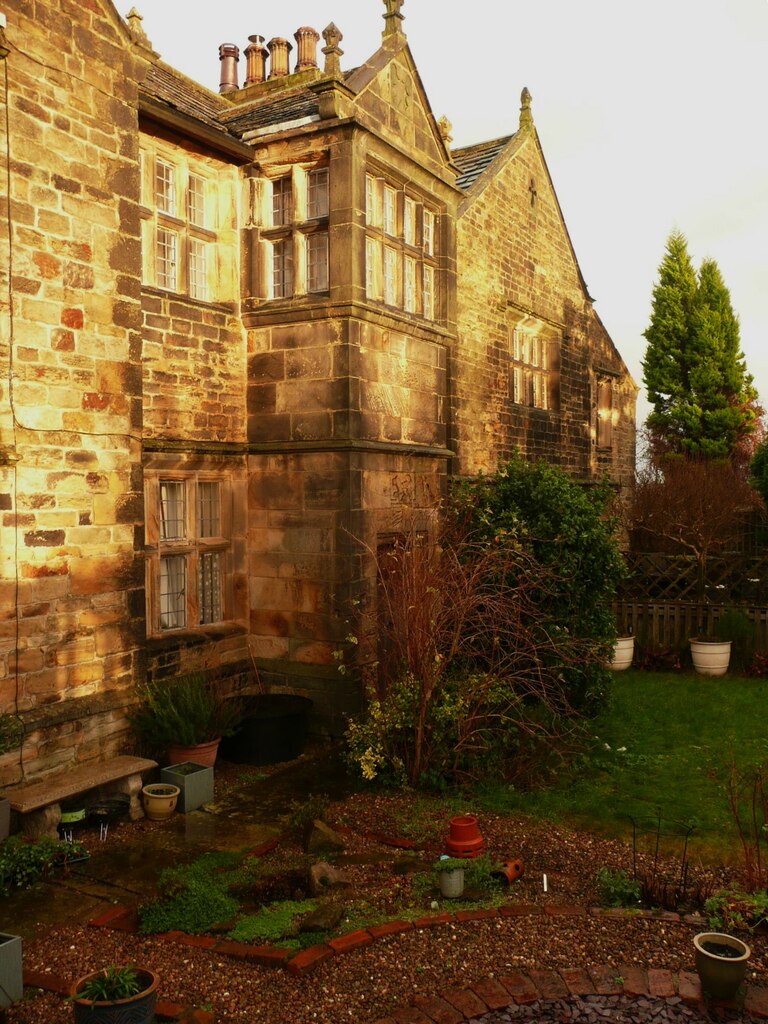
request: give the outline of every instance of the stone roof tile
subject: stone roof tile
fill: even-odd
[[[457,186],[464,190],[469,190],[481,175],[508,144],[514,136],[510,135],[497,139],[488,141],[459,149],[451,150],[451,157],[460,172],[456,182]]]
[[[151,65],[142,88],[149,95],[189,116],[197,119],[212,127],[225,131],[221,119],[221,114],[229,108],[229,103],[218,95],[201,86],[166,64],[159,62]]]
[[[252,101],[245,107],[228,112],[222,117],[222,121],[230,132],[240,136],[249,131],[317,115],[319,107],[317,95],[310,90],[304,89],[295,93],[281,96],[271,101],[260,102]]]

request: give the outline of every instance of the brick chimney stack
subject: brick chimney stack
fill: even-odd
[[[297,72],[312,68],[317,68],[317,44],[320,38],[319,33],[313,28],[306,26],[298,28],[294,36],[298,46],[297,62],[295,70]]]
[[[224,94],[238,90],[238,78],[237,65],[239,58],[239,48],[233,44],[221,44],[219,48],[219,55],[221,63],[221,74],[219,92]]]
[[[286,38],[276,37],[271,40],[267,45],[270,55],[270,71],[269,78],[283,77],[289,75],[289,54],[293,47]]]
[[[266,78],[266,62],[268,55],[264,37],[257,35],[249,35],[249,45],[245,50],[247,66],[245,85],[263,82]]]

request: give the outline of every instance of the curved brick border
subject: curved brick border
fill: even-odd
[[[411,1004],[374,1024],[458,1024],[511,1005],[591,995],[646,997],[678,1000],[693,1008],[705,1008],[699,978],[695,973],[653,969],[645,970],[629,964],[615,968],[609,966],[511,972],[498,979],[486,978],[466,989],[451,988],[438,997],[415,996]],[[171,931],[153,937],[272,967],[281,967],[296,976],[308,973],[330,958],[371,945],[377,939],[418,929],[504,917],[569,916],[641,917],[666,921],[683,921],[701,929],[706,923],[702,917],[669,912],[595,908],[588,910],[576,904],[541,905],[522,903],[493,908],[439,913],[409,921],[395,920],[361,929],[295,953],[269,945],[258,946]],[[137,912],[117,905],[88,923],[92,926],[136,931]],[[768,1019],[768,988],[747,986],[743,1013],[757,1019]],[[193,1010],[196,1016],[158,1017],[198,1024],[206,1024],[212,1017]],[[739,1011],[736,1003],[711,1004]],[[27,981],[25,972],[25,983],[46,987],[37,980]]]

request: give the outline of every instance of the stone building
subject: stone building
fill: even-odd
[[[4,64],[0,289],[0,709],[21,716],[26,731],[22,748],[0,757],[0,785],[106,756],[133,743],[124,720],[138,681],[203,666],[238,687],[257,664],[263,684],[312,696],[319,726],[336,733],[360,699],[354,675],[340,675],[335,657],[352,601],[376,602],[376,553],[408,526],[428,525],[450,475],[490,471],[515,448],[562,465],[586,484],[607,472],[618,486],[633,476],[635,386],[592,306],[573,252],[524,93],[518,130],[511,137],[451,152],[448,124],[434,118],[403,30],[402,0],[386,0],[381,47],[363,66],[344,72],[338,28],[315,29],[298,28],[293,69],[289,39],[250,36],[241,70],[237,46],[220,47],[222,85],[216,95],[159,60],[134,10],[123,21],[109,0],[6,0],[0,58]]]

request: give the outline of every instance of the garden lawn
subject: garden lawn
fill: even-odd
[[[665,823],[678,822],[695,825],[692,848],[699,853],[734,860],[741,854],[738,836],[729,808],[725,782],[734,764],[742,769],[768,763],[768,733],[766,729],[767,680],[727,676],[717,680],[691,674],[628,671],[614,674],[614,694],[610,709],[590,723],[591,749],[560,775],[556,785],[531,792],[508,794],[505,801],[497,790],[487,794],[489,805],[514,807],[538,817],[571,822],[604,834],[632,838],[631,816],[655,819],[659,812]]]

